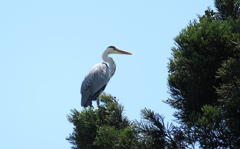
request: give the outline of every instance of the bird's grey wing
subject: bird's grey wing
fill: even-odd
[[[95,100],[98,95],[104,90],[110,78],[108,65],[104,63],[98,63],[100,64],[96,64],[89,72],[84,79],[81,86],[81,92],[82,96],[81,105],[85,107],[89,105],[91,105],[92,100]]]

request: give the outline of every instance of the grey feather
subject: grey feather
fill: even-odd
[[[89,107],[93,107],[92,105],[92,101],[95,100],[97,100],[97,104],[99,105],[99,101],[98,96],[102,93],[110,79],[114,74],[116,69],[116,65],[114,61],[111,57],[108,57],[109,54],[124,54],[131,55],[133,54],[122,50],[121,50],[114,46],[110,46],[103,52],[102,57],[103,61],[104,61],[108,63],[108,65],[105,63],[100,63],[95,65],[89,72],[85,77],[82,83],[80,93],[81,91],[82,97],[81,102],[81,106],[86,107],[91,106]]]
[[[106,63],[100,63],[93,66],[93,67],[85,77],[82,83],[81,88],[82,99],[81,102],[81,106],[88,107],[86,106],[91,106],[92,108],[92,100],[96,100],[97,97],[102,93],[111,77],[109,73],[109,68]]]

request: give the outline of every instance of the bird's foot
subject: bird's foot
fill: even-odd
[[[92,104],[91,102],[90,107],[91,109],[95,109],[94,108]]]

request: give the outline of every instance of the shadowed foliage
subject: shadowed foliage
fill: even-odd
[[[216,148],[220,147],[225,148],[240,148],[240,86],[239,82],[240,70],[240,15],[240,0],[215,0],[215,5],[218,11],[215,12],[209,8],[203,16],[199,16],[199,19],[192,22],[184,29],[180,33],[175,39],[176,47],[172,48],[172,56],[168,65],[169,73],[168,81],[171,98],[165,101],[169,105],[177,110],[174,115],[182,126],[181,126],[189,135],[188,139],[192,142],[199,141],[200,147],[207,148]]]
[[[136,134],[128,119],[123,114],[123,106],[119,104],[115,98],[110,95],[104,94],[100,96],[101,104],[97,109],[86,108],[80,112],[75,109],[71,110],[71,114],[68,115],[68,119],[74,126],[73,132],[70,136],[66,138],[73,146],[72,147],[73,149],[88,148],[94,149],[95,148],[134,148],[137,144],[137,139]]]

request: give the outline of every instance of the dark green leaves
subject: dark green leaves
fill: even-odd
[[[219,12],[215,12],[209,8],[203,16],[199,16],[199,21],[193,21],[184,29],[180,33],[175,39],[176,47],[172,48],[172,56],[168,65],[170,74],[169,73],[168,81],[171,98],[165,101],[167,103],[178,111],[174,115],[182,125],[182,128],[188,132],[188,140],[198,141],[203,148],[215,148],[219,147],[228,148],[240,148],[240,76],[240,43],[240,0],[216,0],[215,5],[218,11]]]
[[[75,109],[70,111],[73,112],[68,116],[68,120],[74,125],[74,129],[72,135],[71,133],[69,137],[65,138],[73,145],[72,149],[87,148],[92,149],[97,148],[95,149],[104,148],[134,148],[137,144],[137,139],[136,134],[128,119],[123,114],[123,106],[119,104],[115,98],[107,94],[103,94],[100,98],[101,98],[101,103],[96,110],[89,108],[87,108],[79,112]]]

